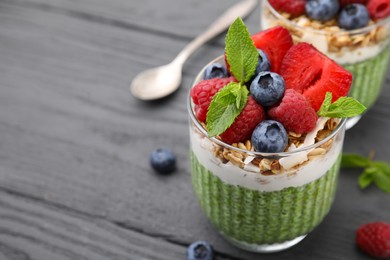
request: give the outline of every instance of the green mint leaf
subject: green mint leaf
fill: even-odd
[[[327,92],[324,100],[318,112],[317,111],[318,115],[322,115],[328,112],[329,108],[332,103],[332,94],[331,92]]]
[[[375,184],[378,188],[387,193],[390,194],[390,164],[386,162],[382,161],[373,161],[369,158],[355,154],[342,154],[342,160],[341,167],[350,168],[362,168],[364,169],[358,180],[359,186],[363,189],[367,187],[371,184]]]
[[[357,100],[351,97],[341,97],[336,101],[333,103],[329,105],[329,96],[327,91],[327,94],[321,107],[319,111],[318,110],[318,115],[323,117],[338,118],[347,118],[356,116],[362,114],[366,109],[366,107]],[[331,98],[331,93],[330,96]]]
[[[362,114],[366,109],[366,107],[357,100],[351,97],[341,97],[329,107],[329,111],[332,112],[333,117],[343,118],[347,118],[356,116]]]
[[[372,163],[375,167],[383,172],[386,172],[384,173],[390,174],[390,164],[386,163],[388,162],[378,161],[376,161]]]
[[[343,154],[342,157],[341,167],[346,168],[366,168],[370,166],[371,164],[371,160],[363,156],[356,154]]]
[[[358,182],[361,189],[363,189],[369,186],[373,181],[373,175],[371,171],[371,170],[368,169],[362,173],[359,177]]]
[[[259,55],[257,50],[253,43],[253,42],[246,26],[241,18],[237,18],[231,25],[227,33],[226,40],[226,57],[230,67],[230,70],[234,76],[239,82],[243,84],[247,82],[251,79],[255,72],[258,61],[258,57]]]
[[[383,191],[389,194],[390,194],[390,172],[385,172],[378,168],[377,167],[377,171],[373,175],[373,180],[377,187],[381,189]]]
[[[235,119],[241,112],[245,106],[247,102],[249,92],[246,87],[246,86],[239,83],[232,82],[230,83],[215,94],[210,104],[206,119],[206,123],[209,137],[213,137],[222,133],[233,123]]]

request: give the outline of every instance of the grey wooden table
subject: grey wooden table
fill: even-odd
[[[196,74],[210,59],[223,53],[224,35],[220,36],[195,53],[184,67],[184,77],[181,89],[168,98],[155,102],[141,102],[130,95],[128,85],[137,73],[147,68],[167,63],[194,37],[201,32],[224,10],[235,2],[234,0],[142,0],[0,0],[0,259],[14,260],[31,259],[35,260],[166,259],[185,259],[187,244],[200,239],[211,241],[217,252],[216,259],[335,259],[369,259],[354,247],[354,232],[362,223],[378,220],[390,221],[390,196],[372,187],[362,191],[357,186],[358,171],[342,171],[335,204],[324,222],[302,242],[288,251],[270,255],[257,255],[244,252],[229,245],[216,233],[200,210],[191,187],[188,160],[188,125],[186,107],[187,90]],[[377,103],[352,130],[348,131],[344,151],[367,154],[374,149],[379,160],[390,159],[390,103],[390,79],[388,75],[386,85]],[[155,147],[171,147],[178,156],[178,170],[170,176],[160,176],[154,173],[148,163],[148,155]],[[245,20],[251,32],[255,33],[259,28],[259,10],[257,9]]]

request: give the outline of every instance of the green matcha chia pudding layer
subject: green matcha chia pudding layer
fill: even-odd
[[[298,187],[286,187],[279,191],[264,191],[249,189],[243,186],[233,185],[223,181],[202,165],[195,155],[191,152],[192,176],[193,186],[198,197],[201,205],[207,216],[222,234],[232,241],[259,245],[281,243],[306,235],[319,224],[330,210],[335,194],[340,160],[337,160],[334,164],[323,176],[316,180]]]
[[[312,44],[319,50],[345,68],[353,74],[353,81],[349,95],[357,99],[368,108],[372,107],[379,96],[388,67],[390,52],[390,16],[384,17],[375,17],[375,13],[370,13],[371,17],[367,25],[356,29],[350,29],[342,28],[340,24],[340,19],[336,19],[341,15],[336,14],[334,17],[324,21],[312,18],[306,12],[303,5],[303,11],[291,10],[277,5],[278,0],[261,0],[262,5],[261,12],[261,28],[264,29],[279,25],[288,29],[292,35],[294,42],[307,42]],[[339,7],[342,11],[343,6]]]
[[[379,54],[375,57],[353,64],[346,64],[342,66],[353,74],[353,81],[350,93],[351,96],[357,99],[367,107],[372,107],[380,94],[381,90],[386,74],[389,62],[390,54],[390,45]]]

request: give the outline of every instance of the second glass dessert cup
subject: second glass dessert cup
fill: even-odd
[[[335,25],[335,21],[320,22],[309,19],[306,16],[292,17],[285,13],[280,13],[273,8],[267,0],[261,0],[261,26],[262,30],[279,25],[288,29],[292,35],[295,42],[307,42],[312,44],[319,50],[342,66],[353,74],[353,81],[349,95],[357,99],[369,109],[374,105],[380,94],[388,68],[390,53],[390,17],[385,18],[376,22],[371,22],[368,26],[350,31],[341,29]],[[352,127],[362,116],[359,116],[348,120],[348,128]]]
[[[345,130],[345,124],[346,120],[322,118],[317,122],[316,128],[303,139],[298,135],[289,139],[290,144],[302,142],[308,145],[291,151],[274,154],[269,154],[254,152],[250,141],[229,145],[216,138],[209,138],[205,129],[197,120],[194,114],[192,101],[189,96],[188,103],[188,109],[190,120],[190,154],[193,186],[201,207],[210,221],[224,238],[236,246],[249,251],[258,252],[277,252],[288,248],[298,243],[320,223],[328,213],[333,202],[336,190]],[[195,81],[194,85],[203,77],[203,69]],[[223,61],[223,56],[216,60]]]

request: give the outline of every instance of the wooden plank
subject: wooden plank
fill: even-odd
[[[82,19],[93,20],[98,23],[109,24],[134,30],[146,31],[154,34],[165,35],[181,39],[185,38],[189,39],[194,37],[202,31],[225,10],[236,2],[235,0],[204,1],[182,0],[166,0],[162,1],[146,0],[140,4],[139,1],[115,0],[108,1],[100,0],[87,0],[75,1],[53,0],[2,0],[10,4],[19,5],[48,11],[54,13],[64,14]],[[256,9],[250,19],[250,29],[259,30],[260,22],[259,13]]]
[[[6,12],[15,14],[19,19],[38,24],[42,27],[49,27],[54,24],[47,24],[47,17],[43,21],[42,16],[34,14],[21,14],[14,13],[19,6],[22,11],[28,8],[48,15],[57,14],[56,19],[60,19],[64,16],[68,18],[72,17],[75,21],[79,20],[96,23],[95,26],[99,24],[109,30],[113,28],[121,33],[120,38],[114,37],[109,44],[117,40],[123,41],[116,54],[123,55],[132,59],[138,67],[132,68],[122,75],[127,75],[131,79],[139,72],[150,67],[165,64],[171,61],[182,48],[192,39],[207,28],[210,23],[224,10],[236,2],[232,0],[219,1],[217,6],[215,2],[186,0],[185,1],[171,0],[157,1],[149,0],[141,5],[136,1],[117,0],[113,1],[100,0],[96,1],[84,0],[80,1],[46,0],[5,0],[1,2],[4,8],[11,6],[14,10]],[[211,41],[210,46],[217,46],[218,52],[207,53],[202,57],[207,57],[198,65],[197,57],[188,61],[183,73],[190,71],[197,71],[208,62],[209,57],[215,57],[223,53],[224,43],[224,35],[222,35]],[[86,32],[81,29],[67,31],[76,23],[72,22],[61,28],[59,32],[64,30],[68,37],[76,35],[77,39],[90,35],[93,31]],[[259,30],[259,11],[257,7],[246,21],[250,31],[254,33]],[[95,44],[87,42],[85,46],[77,46],[88,48]],[[169,40],[170,44],[166,47],[162,41]],[[97,37],[97,43],[107,40]],[[196,54],[202,54],[203,47]],[[156,35],[163,38],[156,40]],[[142,39],[141,46],[137,40]],[[192,69],[195,64],[196,70]],[[108,49],[105,44],[103,48]],[[179,17],[177,13],[182,13]],[[186,27],[181,30],[181,26]],[[54,23],[55,26],[60,23]]]
[[[187,244],[195,240],[204,239],[211,241],[219,251],[230,257],[245,259],[257,259],[257,255],[245,253],[227,244],[212,228],[200,210],[191,187],[188,168],[188,142],[185,87],[169,98],[155,103],[142,103],[129,96],[128,84],[137,71],[155,64],[167,62],[186,41],[122,27],[107,25],[69,15],[21,4],[13,4],[4,0],[0,4],[0,54],[2,59],[0,73],[0,187],[52,204],[63,206],[140,231],[151,236],[164,237],[177,244]],[[353,232],[360,224],[372,220],[390,218],[389,197],[375,189],[362,192],[356,186],[357,172],[343,172],[340,181],[340,187],[334,208],[324,223],[307,239],[290,251],[261,257],[265,259],[307,259],[307,254],[317,259],[368,259],[353,248]],[[369,149],[375,148],[379,159],[387,159],[389,154],[386,144],[390,142],[385,126],[389,126],[388,91],[384,91],[377,105],[365,116],[360,124],[348,132],[344,150],[367,153]],[[178,171],[173,175],[162,177],[153,173],[148,164],[148,154],[157,146],[171,146],[179,157]],[[183,85],[189,86],[196,73],[210,58],[223,51],[219,45],[209,45],[190,60],[186,67]],[[3,251],[12,252],[13,247],[8,243],[3,243]],[[36,259],[51,259],[50,252]],[[39,254],[36,248],[30,248],[32,252]],[[371,145],[361,142],[362,137]],[[41,209],[34,205],[31,210]]]
[[[98,260],[150,259],[161,260],[184,259],[186,247],[171,243],[161,238],[154,238],[132,230],[126,230],[102,219],[94,218],[51,205],[46,205],[40,202],[5,192],[0,190],[0,259],[20,260],[25,259],[53,259],[60,260],[64,259],[81,260],[93,259]]]

